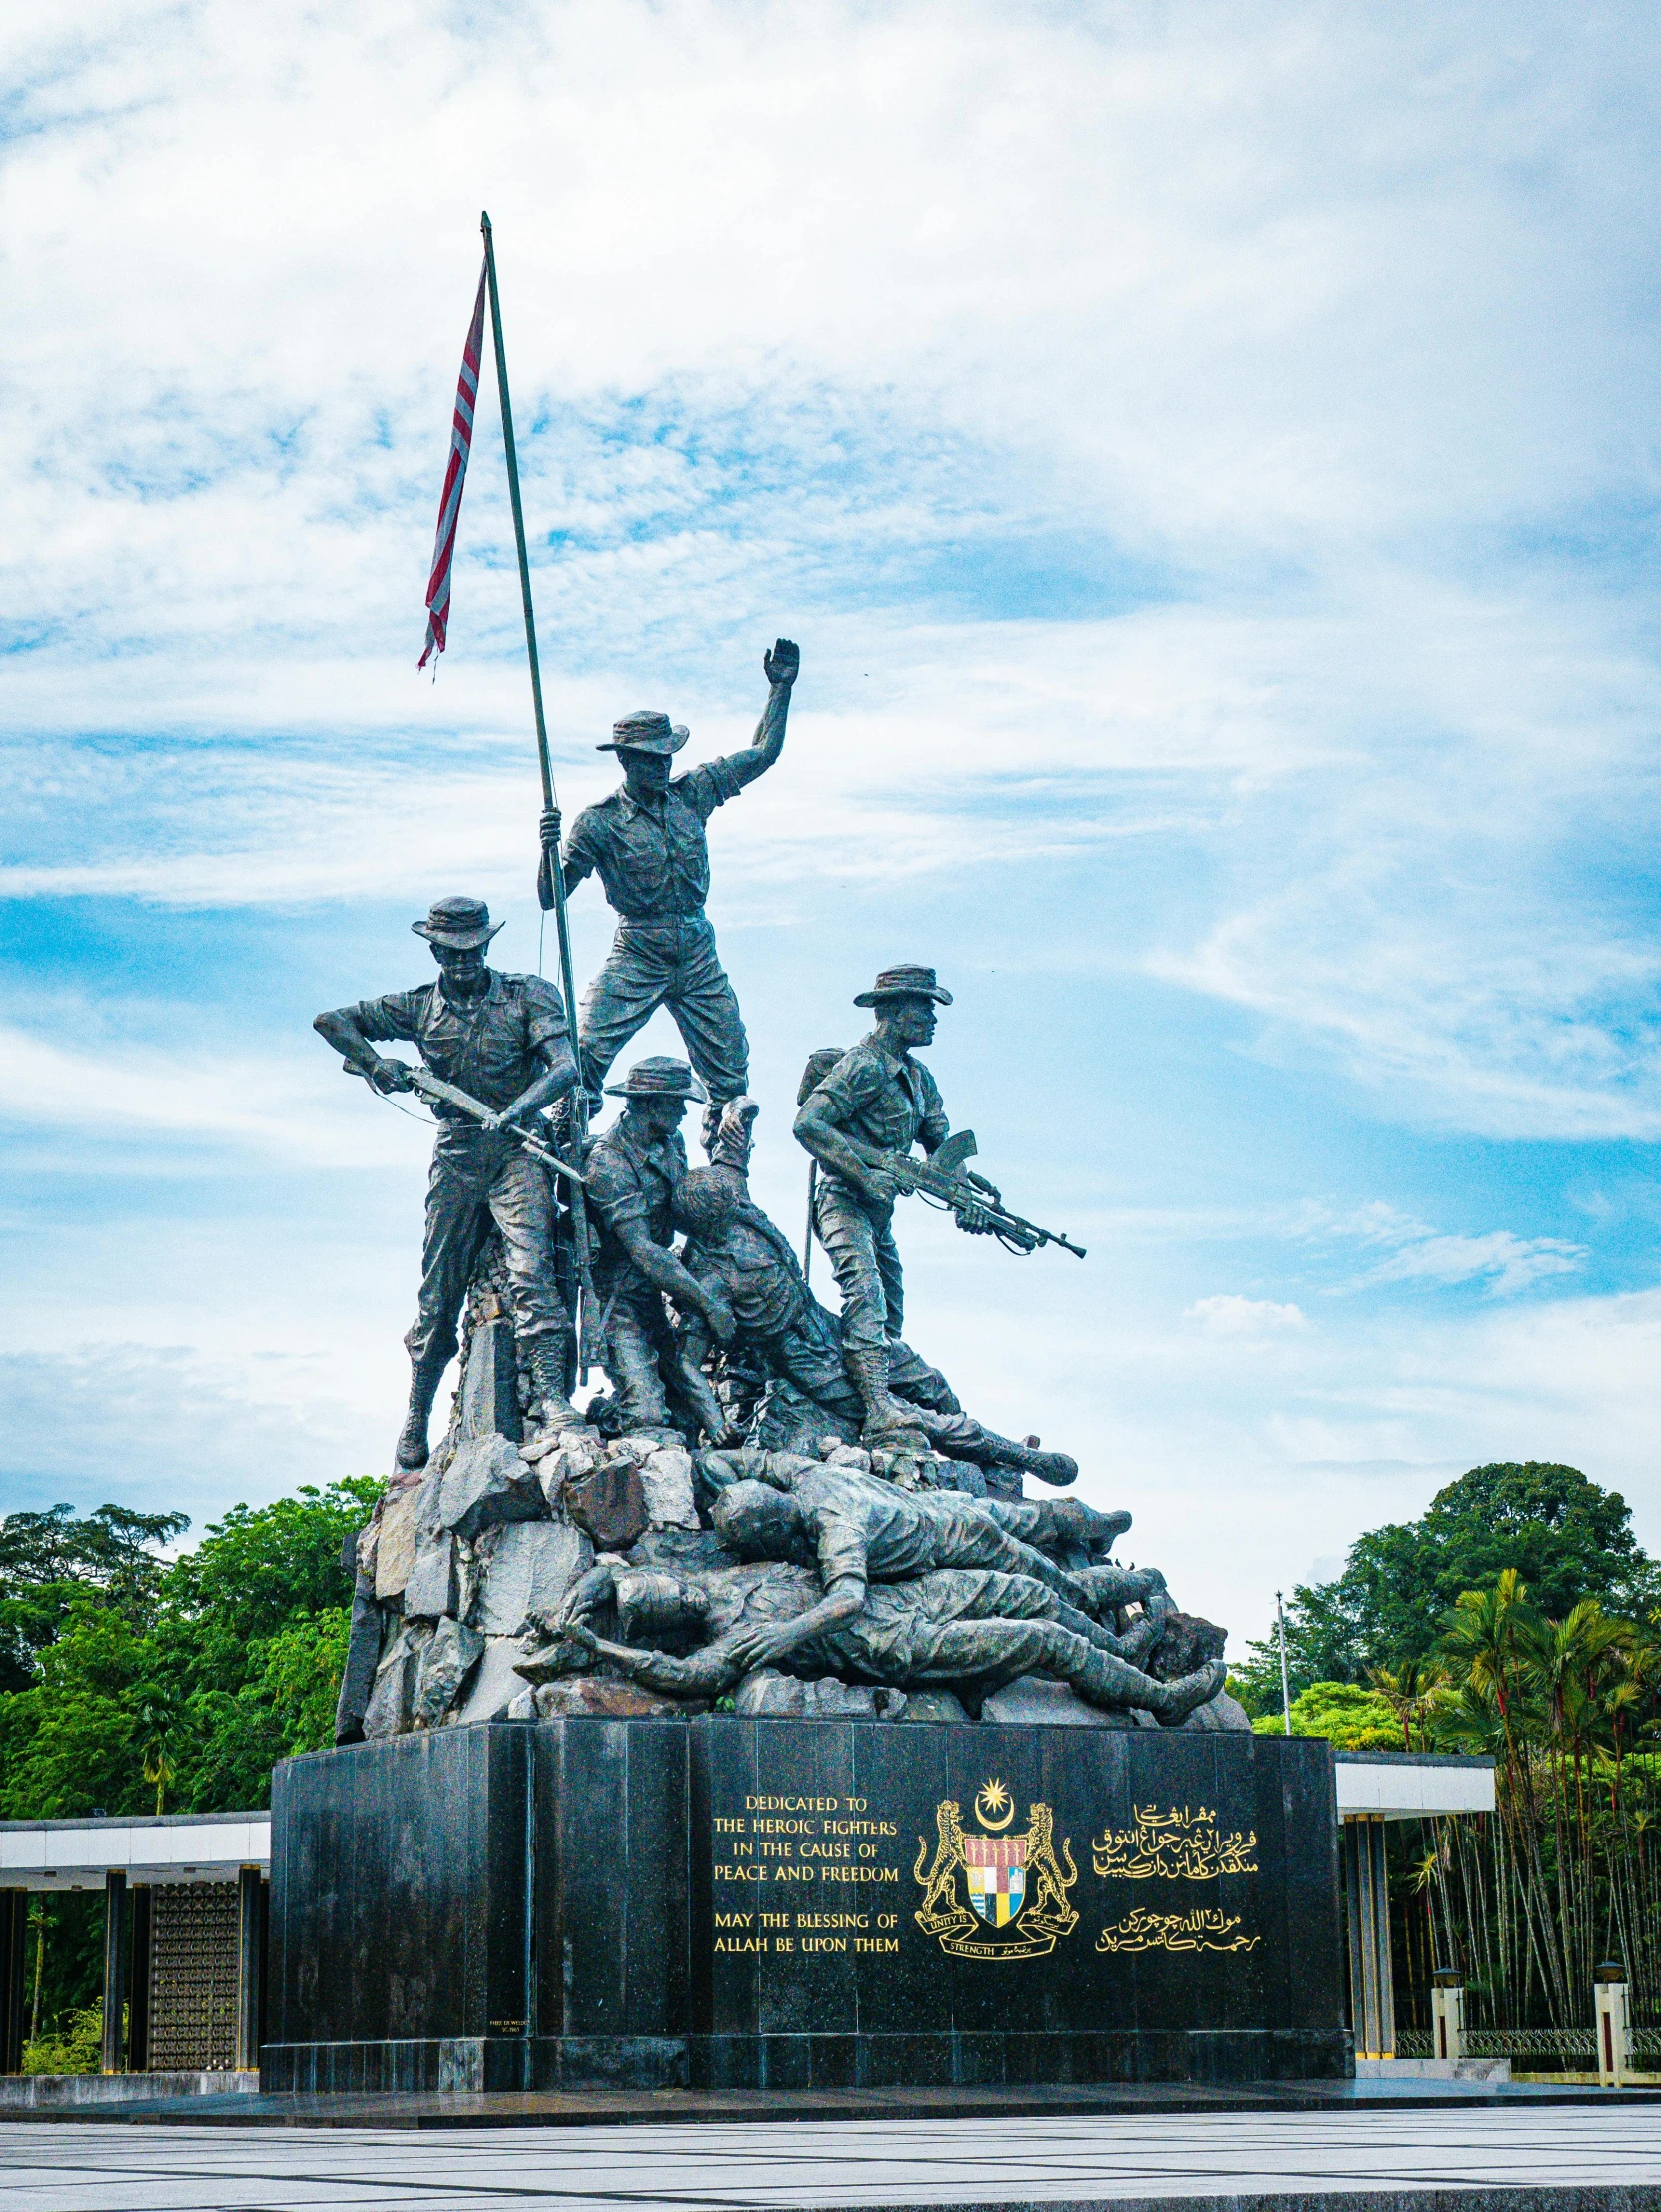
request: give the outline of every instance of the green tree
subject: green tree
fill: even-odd
[[[185,1526],[180,1515],[140,1516],[107,1506],[77,1522],[65,1508],[0,1521],[7,1568],[4,1600],[14,1606],[12,1656],[24,1682],[0,1699],[0,1810],[9,1818],[35,1818],[155,1810],[170,1789],[181,1809],[206,1811],[265,1805],[272,1761],[325,1742],[344,1650],[353,1575],[343,1561],[347,1540],[370,1515],[381,1485],[350,1480],[253,1509],[239,1505],[209,1529],[196,1550],[168,1563],[155,1550]]]
[[[190,1526],[183,1514],[141,1514],[108,1504],[79,1519],[65,1503],[41,1512],[17,1512],[0,1519],[0,1693],[25,1689],[34,1678],[37,1655],[53,1640],[74,1596],[96,1594],[137,1626],[149,1621],[167,1568],[157,1551]]]
[[[154,1691],[140,1704],[137,1719],[141,1742],[142,1770],[145,1782],[156,1789],[155,1813],[159,1817],[163,1815],[166,1792],[176,1778],[177,1770],[173,1755],[174,1734],[178,1724],[178,1713],[170,1696]]]
[[[58,1634],[40,1655],[37,1679],[29,1689],[0,1699],[0,1813],[11,1819],[78,1817],[99,1809],[113,1814],[149,1810],[140,1747],[139,1712],[166,1687],[163,1656],[153,1639],[135,1630],[124,1614],[82,1594],[71,1599]]]
[[[335,1709],[350,1627],[350,1613],[344,1608],[329,1608],[317,1615],[302,1615],[251,1651],[251,1677],[233,1693],[217,1686],[203,1690],[192,1702],[193,1732],[189,1762],[181,1778],[182,1800],[190,1810],[262,1809],[269,1804],[271,1773],[277,1761],[333,1743]]]
[[[1618,1615],[1641,1614],[1661,1600],[1661,1576],[1633,1537],[1626,1500],[1565,1465],[1531,1462],[1489,1464],[1471,1470],[1439,1493],[1420,1519],[1368,1532],[1351,1547],[1343,1574],[1332,1582],[1297,1588],[1286,1608],[1288,1668],[1294,1693],[1316,1681],[1364,1682],[1370,1669],[1429,1657],[1445,1615],[1466,1592],[1492,1589],[1507,1568],[1521,1576],[1536,1611],[1561,1621],[1585,1598]],[[1271,1712],[1278,1701],[1278,1645],[1273,1638],[1247,1647],[1248,1659],[1236,1673],[1247,1692],[1249,1710]]]
[[[158,1552],[188,1526],[182,1515],[139,1515],[108,1506],[78,1520],[67,1507],[0,1519],[0,1818],[74,1817],[92,1812],[215,1811],[265,1807],[276,1760],[330,1743],[353,1587],[347,1542],[369,1517],[382,1485],[350,1480],[253,1509],[239,1505],[209,1529],[195,1550],[170,1563]],[[67,1897],[43,1904],[32,1925],[40,1939],[42,2038],[68,2049],[98,1990],[98,1900]]]
[[[255,1510],[239,1504],[209,1529],[201,1544],[177,1562],[166,1578],[164,1596],[168,1612],[196,1624],[210,1663],[244,1676],[235,1653],[264,1642],[294,1620],[352,1603],[353,1575],[342,1559],[346,1542],[368,1519],[384,1485],[374,1481],[350,1479],[322,1489],[304,1484],[296,1494]]]
[[[1304,1690],[1291,1704],[1292,1736],[1328,1738],[1338,1749],[1399,1749],[1402,1730],[1389,1702],[1376,1691],[1344,1682],[1319,1682]],[[1283,1714],[1277,1713],[1252,1721],[1254,1734],[1279,1736],[1285,1734]]]

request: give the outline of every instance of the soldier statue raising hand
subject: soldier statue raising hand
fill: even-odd
[[[625,780],[616,793],[581,813],[563,848],[563,869],[568,889],[595,871],[619,920],[610,955],[585,994],[579,1022],[580,1064],[592,1113],[599,1110],[604,1078],[619,1054],[659,1008],[667,1006],[709,1096],[708,1129],[713,1130],[723,1105],[748,1090],[748,1043],[735,994],[718,958],[714,934],[703,910],[711,883],[706,828],[710,815],[776,762],[782,752],[791,691],[799,670],[799,650],[782,638],[763,661],[771,692],[750,748],[671,777],[670,763],[690,734],[659,711],[640,711],[623,718],[599,749],[617,752]],[[550,854],[560,836],[562,813],[554,806],[541,815],[542,860],[537,892],[544,911],[555,905]]]

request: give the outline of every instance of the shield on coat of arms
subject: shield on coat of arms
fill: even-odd
[[[963,1837],[963,1859],[968,1899],[976,1914],[991,1927],[1002,1928],[1016,1921],[1025,1901],[1028,1837]]]

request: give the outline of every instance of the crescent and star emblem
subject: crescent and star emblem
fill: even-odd
[[[1008,1827],[1014,1818],[1015,1806],[1013,1796],[997,1778],[992,1778],[982,1789],[975,1801],[976,1817],[984,1829],[995,1834]]]

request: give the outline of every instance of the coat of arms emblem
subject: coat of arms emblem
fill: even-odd
[[[1078,1878],[1067,1838],[1062,1840],[1058,1856],[1049,1805],[1031,1804],[1026,1834],[1008,1835],[1015,1811],[1011,1792],[995,1777],[977,1795],[973,1812],[983,1834],[965,1833],[959,1803],[950,1799],[937,1806],[937,1837],[931,1863],[929,1840],[922,1838],[913,1876],[926,1891],[915,1921],[951,1955],[979,1959],[1018,1958],[1048,1954],[1079,1918],[1068,1902],[1068,1892]]]

